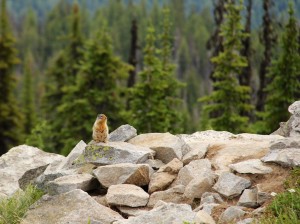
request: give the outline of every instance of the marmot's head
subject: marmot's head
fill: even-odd
[[[97,117],[97,121],[101,123],[102,123],[106,122],[107,118],[106,115],[102,114],[98,114]]]

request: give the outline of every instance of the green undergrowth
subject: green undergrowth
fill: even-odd
[[[19,224],[22,219],[24,215],[31,205],[41,198],[44,193],[40,190],[31,185],[28,185],[26,189],[23,191],[18,191],[14,193],[12,197],[4,199],[0,199],[0,224]]]
[[[282,193],[276,195],[272,202],[267,208],[265,215],[260,219],[259,224],[300,224],[300,167],[292,169],[290,176],[287,179],[284,184],[286,191]]]

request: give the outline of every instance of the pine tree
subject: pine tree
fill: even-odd
[[[23,87],[22,96],[22,105],[24,117],[24,131],[26,135],[30,134],[36,122],[36,115],[35,110],[33,84],[33,80],[32,78],[34,74],[33,73],[33,57],[31,53],[28,53],[26,57],[25,63],[23,71],[24,71]]]
[[[246,35],[243,31],[240,12],[243,8],[243,3],[241,0],[239,4],[237,4],[231,1],[226,6],[226,14],[224,22],[221,26],[221,35],[223,38],[223,44],[224,50],[211,60],[215,65],[215,70],[213,75],[216,80],[213,85],[214,89],[210,96],[202,98],[202,101],[210,104],[205,106],[205,110],[214,115],[211,119],[211,125],[216,130],[224,130],[236,133],[244,131],[247,126],[248,119],[249,118],[240,114],[251,109],[251,105],[247,104],[247,101],[250,97],[250,88],[247,86],[241,86],[238,81],[239,74],[241,74],[243,68],[247,67],[247,62],[245,57],[241,56],[240,52],[242,47],[241,41]]]
[[[180,120],[181,120],[178,105],[181,101],[178,96],[178,92],[182,85],[182,84],[174,78],[174,66],[170,61],[170,41],[169,26],[170,26],[167,13],[163,14],[165,16],[161,43],[163,44],[161,47],[161,52],[159,52],[156,46],[155,30],[152,25],[148,29],[146,40],[146,45],[144,49],[144,70],[139,73],[140,82],[136,84],[132,92],[134,96],[131,102],[131,110],[130,112],[133,124],[138,130],[138,131],[143,133],[148,132],[165,132],[167,131],[180,132],[181,125]]]
[[[273,62],[268,75],[272,82],[266,87],[267,97],[264,118],[266,130],[265,131],[269,133],[275,130],[278,126],[279,122],[287,121],[290,115],[287,110],[288,106],[298,99],[300,92],[300,59],[298,38],[299,36],[299,32],[292,4],[289,4],[289,20],[286,26],[283,34],[281,40],[281,47],[282,49],[278,59],[274,63]]]
[[[15,40],[12,35],[10,31],[8,21],[8,17],[6,13],[6,0],[2,0],[1,3],[0,30],[0,89],[1,93],[0,102],[0,155],[4,154],[13,146],[20,143],[22,123],[22,118],[20,113],[18,107],[16,100],[13,93],[15,85],[15,80],[13,74],[13,69],[15,65],[19,62],[15,46]]]

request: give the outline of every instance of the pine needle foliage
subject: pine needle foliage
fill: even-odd
[[[215,65],[213,76],[216,81],[213,84],[213,92],[209,96],[201,98],[200,101],[206,104],[203,109],[209,113],[210,123],[211,127],[216,130],[224,130],[236,133],[246,131],[249,118],[243,115],[246,112],[251,110],[252,106],[248,103],[250,98],[250,90],[249,86],[243,86],[239,84],[238,78],[242,71],[247,65],[247,61],[245,57],[241,55],[242,43],[242,39],[248,35],[243,32],[243,27],[241,21],[241,12],[243,8],[243,1],[240,1],[239,4],[232,1],[226,4],[226,12],[225,19],[221,27],[221,32],[220,34],[223,38],[223,51],[213,58],[211,60]]]

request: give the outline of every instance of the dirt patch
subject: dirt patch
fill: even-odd
[[[236,163],[252,159],[256,159],[264,157],[266,154],[263,149],[262,151],[257,153],[254,155],[245,156],[241,156],[233,160],[232,163]]]
[[[213,145],[209,145],[208,148],[205,158],[209,159],[210,160],[219,152],[217,151],[223,150],[221,149],[225,148],[226,145],[224,144],[215,144]]]

